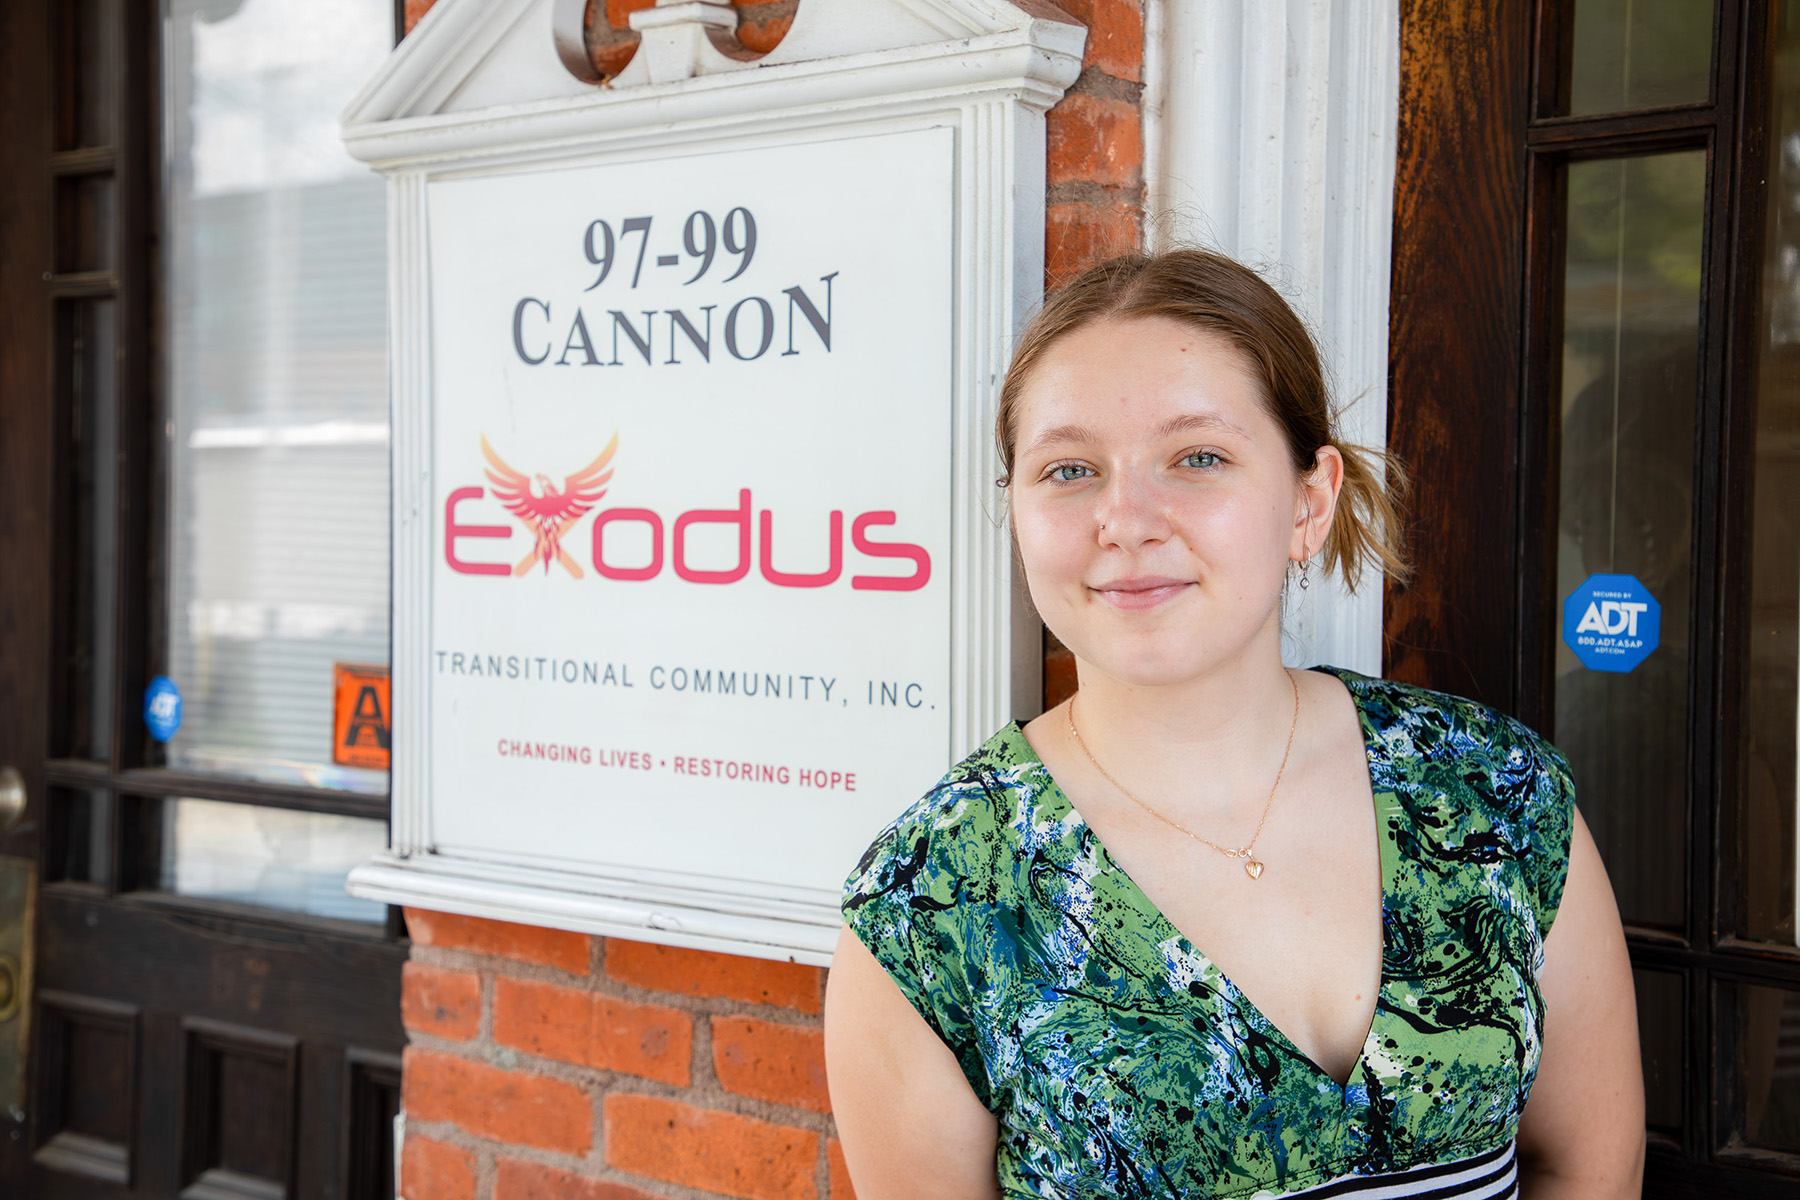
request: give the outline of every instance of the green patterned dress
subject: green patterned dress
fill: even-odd
[[[846,922],[957,1057],[972,1089],[999,1120],[998,1179],[1006,1197],[1250,1197],[1298,1194],[1513,1196],[1513,1140],[1541,1055],[1543,1003],[1536,981],[1567,871],[1573,795],[1564,758],[1520,723],[1472,702],[1335,669],[1359,710],[1379,828],[1384,940],[1381,981],[1373,1026],[1344,1087],[1295,1047],[1137,888],[1071,806],[1014,723],[994,736],[877,837],[847,882],[842,908]]]

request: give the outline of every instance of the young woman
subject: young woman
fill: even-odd
[[[1038,612],[1078,660],[1079,695],[1024,726],[1002,729],[876,839],[850,879],[826,1007],[826,1045],[833,1109],[860,1200],[984,1197],[1507,1196],[1605,1198],[1639,1195],[1643,1106],[1630,969],[1610,889],[1559,753],[1515,721],[1471,702],[1330,668],[1290,672],[1279,661],[1283,587],[1322,566],[1354,584],[1363,565],[1398,571],[1393,515],[1369,456],[1335,439],[1316,349],[1292,310],[1248,269],[1191,250],[1097,266],[1051,300],[1023,336],[1004,386],[997,432],[1020,562]]]

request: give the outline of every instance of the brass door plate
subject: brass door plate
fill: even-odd
[[[31,860],[0,856],[0,1113],[16,1122],[24,1118],[24,1069],[28,1046],[32,957],[31,942],[34,919],[35,867]]]

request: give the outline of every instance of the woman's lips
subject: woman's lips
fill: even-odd
[[[1110,604],[1119,609],[1136,610],[1150,609],[1166,602],[1187,588],[1193,586],[1193,581],[1168,577],[1136,577],[1108,581],[1095,586],[1091,589]]]

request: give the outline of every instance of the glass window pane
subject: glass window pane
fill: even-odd
[[[1570,50],[1569,114],[1574,115],[1605,113],[1705,101],[1709,96],[1714,0],[1576,0]]]
[[[1685,1070],[1684,1066],[1685,998],[1683,977],[1664,971],[1633,970],[1646,1106],[1646,1124],[1649,1129],[1679,1139],[1683,1128]]]
[[[386,847],[387,831],[383,821],[185,798],[163,802],[161,887],[178,895],[232,901],[333,918],[374,923],[384,922],[387,908],[382,903],[351,897],[343,890],[346,874]]]
[[[1737,1078],[1741,1086],[1743,1138],[1752,1146],[1800,1154],[1800,991],[1744,985],[1723,989],[1735,1003],[1738,1032]]]
[[[1780,6],[1768,153],[1767,221],[1762,269],[1761,343],[1756,382],[1746,675],[1743,709],[1741,854],[1746,936],[1793,945],[1800,936],[1796,921],[1800,788],[1796,751],[1800,685],[1800,12],[1786,3]]]
[[[384,183],[342,149],[337,116],[392,48],[391,0],[169,0],[165,30],[165,78],[170,111],[168,228],[172,439],[168,673],[184,694],[184,723],[167,748],[171,765],[378,792],[386,789],[386,773],[332,766],[333,664],[388,661],[388,498]]]
[[[1630,671],[1589,668],[1563,637],[1557,642],[1554,740],[1570,758],[1582,811],[1600,847],[1627,923],[1678,930],[1683,922],[1689,614],[1701,238],[1705,191],[1705,152],[1695,151],[1575,164],[1568,166],[1557,574],[1558,617],[1593,575],[1629,576],[1660,605],[1660,645]]]

